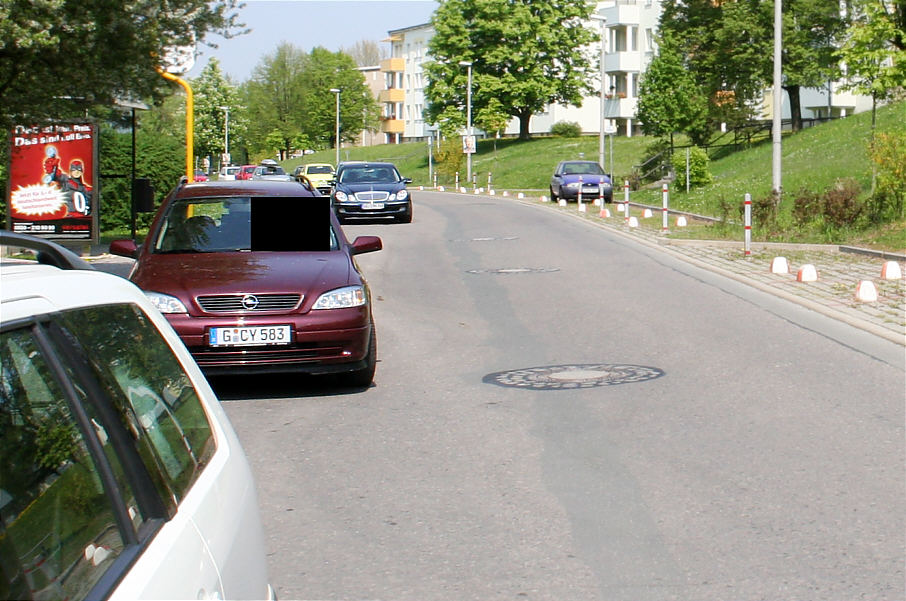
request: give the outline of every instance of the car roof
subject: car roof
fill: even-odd
[[[391,167],[396,168],[395,164],[388,162],[380,162],[358,161],[342,162],[340,165],[345,167],[348,166],[362,166]]]
[[[3,262],[2,278],[3,284],[0,288],[0,311],[3,323],[75,308],[122,302],[145,305],[144,296],[135,285],[124,278],[111,274],[90,269],[63,269],[33,261]]]
[[[311,197],[317,194],[296,181],[250,180],[244,181],[222,180],[186,183],[176,191],[176,198],[197,198],[227,196],[273,196],[285,197],[290,196]]]

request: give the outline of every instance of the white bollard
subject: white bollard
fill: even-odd
[[[643,215],[641,216],[645,219],[651,218],[653,215],[653,213],[651,209],[647,208],[643,210]]]
[[[628,224],[630,228],[636,228],[640,225],[636,216],[631,216],[628,221]]]
[[[560,198],[558,202],[558,205],[561,207],[565,207],[567,206],[567,202],[565,199],[561,198]]]
[[[855,295],[858,300],[864,302],[876,302],[878,299],[878,295],[877,290],[873,282],[865,280],[861,280],[857,286]]]
[[[685,216],[678,216],[675,223],[677,227],[686,227],[687,225],[687,220]]]
[[[881,278],[885,280],[897,280],[902,278],[902,271],[898,262],[896,261],[886,261],[882,267],[881,274]]]
[[[524,193],[521,192],[517,194],[517,198],[519,199],[523,199],[525,198]]]
[[[581,213],[587,213],[586,204],[580,202],[578,206],[578,211]]]
[[[787,258],[782,256],[779,256],[772,259],[770,270],[771,270],[771,273],[778,274],[789,274],[789,266]]]
[[[818,274],[817,270],[814,265],[810,264],[804,264],[799,270],[797,274],[797,281],[802,282],[814,282],[818,280]]]

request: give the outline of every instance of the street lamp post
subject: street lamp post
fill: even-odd
[[[329,90],[336,95],[336,114],[335,137],[336,143],[335,141],[336,153],[335,168],[339,165],[340,159],[340,96],[341,90],[337,88],[333,88]]]
[[[472,61],[460,61],[458,65],[467,67],[467,134],[468,140],[467,151],[467,181],[472,182],[472,154],[471,150],[472,130],[472,117],[471,113],[472,105],[471,97],[472,93]]]
[[[601,81],[600,90],[600,122],[599,145],[599,159],[602,169],[606,169],[605,162],[605,82],[606,78],[605,65],[606,39],[606,17],[596,14],[592,14],[590,18],[600,21],[601,25],[600,71],[600,77]]]
[[[224,139],[224,154],[222,158],[222,163],[227,164],[231,162],[229,150],[229,110],[230,110],[228,106],[219,106],[219,108],[225,112]]]

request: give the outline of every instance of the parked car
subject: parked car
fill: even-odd
[[[284,169],[274,161],[269,161],[265,160],[254,171],[252,179],[257,180],[286,181],[293,181],[293,177],[286,173]]]
[[[550,191],[551,199],[555,201],[559,198],[566,200],[577,200],[581,181],[582,200],[591,202],[594,198],[598,198],[602,191],[605,202],[612,202],[613,196],[613,188],[611,179],[597,162],[582,160],[566,160],[559,163],[552,176],[550,184]]]
[[[194,181],[199,182],[208,181],[209,179],[208,174],[202,170],[198,169],[194,171]]]
[[[38,260],[3,262],[0,292],[0,412],[2,455],[0,483],[0,599],[275,599],[274,589],[268,584],[264,536],[251,469],[230,421],[201,371],[163,316],[137,287],[121,277],[97,271],[70,251],[50,241],[4,231],[0,233],[1,245],[38,251]]]
[[[349,243],[329,205],[329,199],[298,183],[255,180],[241,183],[219,182],[181,184],[168,195],[161,206],[140,249],[133,240],[116,240],[110,244],[111,253],[138,259],[130,276],[167,318],[203,370],[210,375],[279,372],[302,372],[312,374],[339,374],[350,385],[367,386],[374,376],[377,354],[370,291],[352,256],[381,249],[381,238],[363,235]]]
[[[300,165],[294,170],[293,175],[297,180],[301,177],[306,177],[318,191],[325,195],[329,195],[332,187],[331,182],[334,178],[335,173],[334,168],[331,164],[325,163],[312,163]]]
[[[339,165],[334,179],[331,200],[338,217],[343,222],[356,218],[364,218],[391,217],[398,221],[405,223],[411,222],[413,213],[411,196],[406,187],[412,180],[401,176],[394,164],[383,162],[346,162]]]
[[[242,165],[239,169],[235,176],[235,180],[239,180],[244,181],[251,180],[255,172],[257,165]]]
[[[235,180],[240,168],[239,166],[224,166],[223,168],[222,166],[218,175],[218,179],[222,181],[231,181]]]

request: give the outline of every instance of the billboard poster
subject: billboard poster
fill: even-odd
[[[8,230],[52,239],[97,241],[97,149],[98,139],[96,126],[92,123],[59,123],[29,127],[17,125],[11,133],[8,208]]]

